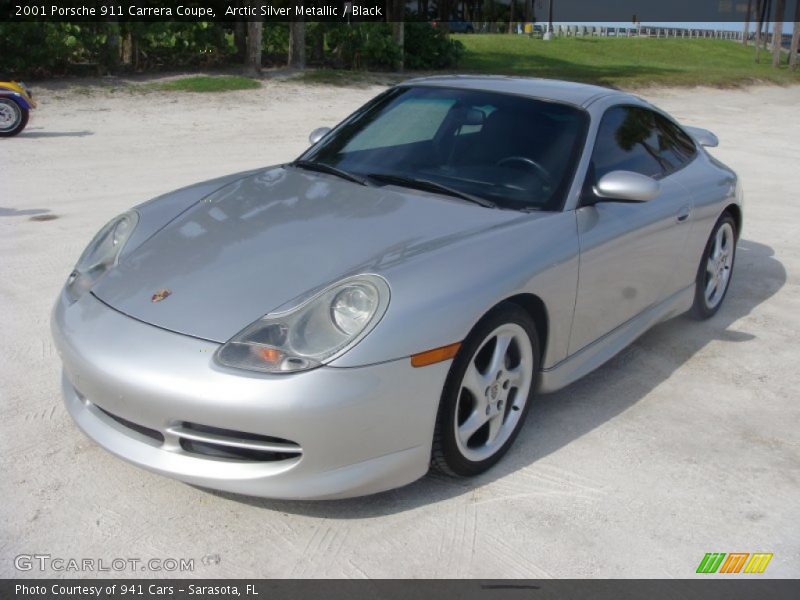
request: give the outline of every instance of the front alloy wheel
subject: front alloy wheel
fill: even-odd
[[[725,213],[720,219],[712,232],[703,255],[697,276],[696,283],[695,299],[692,311],[695,317],[702,319],[709,318],[715,314],[721,305],[730,285],[734,264],[736,244],[737,240],[735,223],[730,214]]]
[[[539,362],[538,338],[533,320],[523,309],[514,304],[507,303],[500,306],[481,321],[465,341],[451,368],[441,400],[433,446],[432,461],[434,466],[449,474],[467,476],[479,474],[494,465],[510,447],[521,427],[529,407]]]

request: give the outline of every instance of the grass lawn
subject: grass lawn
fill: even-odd
[[[149,84],[148,87],[155,90],[166,91],[201,92],[219,92],[248,89],[254,89],[262,87],[259,81],[247,77],[237,76],[193,76],[155,84]]]
[[[778,69],[771,68],[771,54],[762,51],[760,64],[754,63],[754,48],[733,41],[704,39],[610,38],[556,38],[549,42],[520,35],[495,34],[455,35],[467,48],[458,70],[462,72],[474,72],[564,79],[627,88],[651,85],[676,86],[706,85],[721,86],[736,86],[761,81],[783,84],[800,84],[800,71],[791,71],[784,65]]]

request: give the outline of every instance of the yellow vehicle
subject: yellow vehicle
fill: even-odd
[[[11,137],[21,132],[25,127],[29,118],[29,111],[37,106],[29,89],[22,82],[6,81],[0,81],[0,137]]]

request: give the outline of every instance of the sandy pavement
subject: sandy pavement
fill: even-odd
[[[262,90],[205,95],[72,90],[38,85],[41,105],[23,136],[0,142],[0,554],[0,576],[65,576],[59,572],[15,571],[14,556],[41,553],[64,558],[192,558],[196,577],[691,577],[705,552],[774,552],[767,576],[800,577],[800,279],[800,116],[800,88],[757,87],[744,90],[652,90],[643,94],[685,122],[711,128],[722,140],[714,154],[741,173],[746,193],[745,227],[734,280],[725,306],[714,320],[700,324],[682,317],[659,326],[601,369],[564,391],[539,398],[514,448],[496,469],[474,481],[463,481],[430,475],[406,488],[363,499],[321,503],[279,502],[213,494],[146,472],[113,457],[85,437],[70,421],[59,396],[59,362],[48,332],[49,311],[63,281],[86,243],[105,221],[140,201],[192,182],[292,158],[304,148],[311,128],[333,124],[382,89],[309,86],[284,81],[268,83]],[[181,573],[124,571],[116,575],[182,575]]]

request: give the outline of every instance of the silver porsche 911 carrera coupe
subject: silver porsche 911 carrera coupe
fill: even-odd
[[[719,309],[730,283],[742,220],[742,192],[735,173],[702,148],[718,144],[710,131],[680,125],[659,109],[628,93],[566,82],[502,77],[447,76],[412,80],[387,90],[332,129],[314,130],[310,148],[295,161],[204,182],[153,199],[112,220],[94,237],[69,276],[52,314],[52,331],[63,362],[63,392],[69,413],[87,435],[111,452],[141,467],[196,485],[250,495],[292,499],[349,497],[400,487],[424,475],[431,466],[453,476],[472,476],[491,468],[511,446],[536,395],[564,387],[608,360],[654,324],[687,311],[707,319]]]

